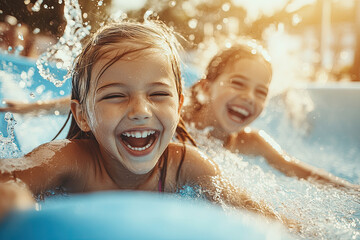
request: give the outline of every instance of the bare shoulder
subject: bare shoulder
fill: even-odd
[[[43,144],[38,147],[23,157],[14,159],[3,159],[0,162],[0,180],[3,181],[14,177],[23,181],[29,186],[33,193],[37,193],[43,190],[58,186],[68,181],[68,180],[76,178],[81,182],[81,179],[85,179],[90,162],[95,149],[92,142],[88,140],[58,140]]]
[[[246,127],[244,130],[238,133],[231,136],[230,137],[228,141],[225,145],[226,148],[233,152],[236,152],[249,155],[258,155],[266,145],[263,137],[261,137],[261,130],[259,131],[255,129],[251,129],[250,127]]]
[[[234,136],[233,137],[237,140],[235,141],[239,142],[243,140],[255,140],[259,138],[260,137],[259,132],[259,130],[253,128],[247,127],[244,130],[238,133]]]
[[[43,144],[33,150],[24,156],[26,158],[36,162],[55,161],[60,161],[64,164],[68,162],[72,162],[79,159],[89,157],[88,149],[92,149],[89,146],[93,144],[88,140],[73,140],[63,139],[61,140],[55,140],[48,143]]]
[[[192,179],[203,176],[213,176],[219,174],[219,169],[217,165],[205,154],[195,147],[190,145],[185,144],[185,145],[177,143],[170,143],[169,146],[169,151],[173,153],[176,157],[175,161],[179,161],[180,163],[182,157],[180,153],[184,152],[183,160],[180,172],[180,177],[187,179]]]

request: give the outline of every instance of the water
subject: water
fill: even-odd
[[[297,92],[297,97],[291,97],[292,103],[287,103],[286,93],[272,98],[263,114],[251,125],[255,128],[262,129],[274,139],[287,152],[292,156],[311,165],[321,168],[354,184],[360,184],[360,139],[358,123],[360,119],[360,113],[353,109],[359,109],[360,98],[360,86],[356,84],[338,84],[335,89],[333,85],[329,84],[321,87],[310,86],[306,89],[293,90]],[[263,199],[275,209],[289,218],[298,220],[304,228],[299,237],[307,239],[360,239],[360,191],[340,190],[332,187],[319,185],[315,182],[311,182],[288,177],[271,167],[264,158],[260,157],[241,156],[227,151],[221,147],[222,143],[218,140],[208,138],[206,132],[190,128],[201,149],[217,162],[228,177],[239,186],[246,189],[257,200]],[[301,109],[298,117],[292,110]]]
[[[237,185],[245,189],[257,200],[264,200],[277,211],[291,219],[295,219],[301,223],[303,229],[299,237],[307,239],[355,239],[359,238],[360,228],[360,209],[359,192],[341,190],[331,187],[322,186],[315,183],[288,177],[269,166],[262,157],[254,157],[240,156],[223,149],[220,142],[214,139],[210,139],[202,132],[191,129],[196,132],[195,138],[203,151],[207,153],[222,169],[227,177],[228,177]],[[303,151],[307,151],[306,145],[296,145]],[[348,177],[352,175],[356,169],[347,173]],[[327,155],[331,156],[332,152]]]
[[[319,185],[315,183],[287,177],[270,167],[262,157],[249,157],[231,153],[221,147],[221,143],[214,139],[208,139],[205,134],[192,129],[200,148],[210,156],[221,168],[226,176],[232,180],[236,185],[247,190],[257,200],[264,200],[276,211],[292,219],[296,219],[303,227],[302,232],[293,238],[314,239],[360,239],[360,197],[359,192],[352,192]],[[273,98],[265,112],[253,125],[259,129],[263,129],[276,140],[285,151],[303,161],[324,169],[355,184],[360,184],[360,153],[358,121],[354,113],[344,112],[345,106],[353,111],[359,108],[357,99],[345,100],[349,96],[360,95],[355,93],[336,91],[330,94],[330,99],[335,99],[340,94],[345,94],[336,109],[333,102],[330,108],[318,106],[319,102],[310,90],[308,96],[300,95],[301,101],[296,96],[280,94]],[[37,66],[40,71],[33,68],[19,69],[17,64],[11,64],[15,59],[4,62],[0,71],[2,79],[2,96],[13,99],[43,100],[68,94],[70,89],[53,88],[38,80],[37,75],[41,74],[43,78],[50,80],[51,84],[61,86],[69,76],[62,73],[63,79],[53,75],[56,69],[64,69],[69,70],[73,59],[78,54],[80,40],[88,34],[89,28],[83,26],[77,1],[65,1],[65,12],[68,23],[63,37],[37,61]],[[9,114],[2,123],[2,134],[0,138],[2,158],[19,156],[22,152],[26,153],[36,146],[51,139],[62,125],[64,118],[55,114],[51,116],[28,116],[14,115],[18,123],[14,128],[15,120]],[[202,198],[199,189],[184,188],[178,192],[186,197],[197,198]],[[286,71],[295,71],[280,69],[275,75],[278,82],[287,77]],[[50,191],[43,196],[51,196],[56,195],[56,191]],[[327,115],[326,109],[336,114],[335,116]],[[297,111],[285,111],[286,106]],[[55,66],[51,66],[50,61],[56,62]],[[329,98],[325,98],[325,102],[329,104]],[[289,65],[277,64],[289,68]],[[34,7],[41,5],[41,0]],[[224,208],[228,211],[234,211],[229,208]],[[296,61],[292,66],[298,66]],[[288,64],[289,58],[285,57]],[[288,102],[282,100],[288,98]],[[292,115],[292,119],[287,118]]]
[[[7,125],[6,130],[7,128],[7,136],[5,136],[0,131],[0,159],[3,158],[9,158],[20,157],[22,154],[15,142],[14,127],[17,123],[13,116],[9,111],[5,115],[4,120],[6,121]]]

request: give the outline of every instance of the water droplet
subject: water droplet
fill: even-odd
[[[144,20],[148,20],[150,17],[154,12],[151,10],[147,10],[144,15]]]
[[[27,78],[27,73],[24,71],[22,71],[20,75],[20,76],[22,80],[26,80]]]
[[[103,5],[103,1],[98,1],[98,6],[102,6]]]
[[[39,28],[35,28],[33,31],[33,34],[37,34],[41,31],[40,30]]]
[[[198,20],[194,18],[194,19],[189,20],[188,25],[191,29],[195,29],[197,27],[198,21]]]
[[[176,1],[170,1],[169,4],[170,7],[175,7],[176,5]]]
[[[59,62],[57,64],[56,62],[56,66],[59,70],[60,69],[63,67],[63,63]]]
[[[42,94],[45,89],[45,86],[43,85],[41,85],[37,87],[35,91],[37,92],[35,93]]]
[[[24,50],[24,46],[20,45],[19,45],[15,47],[15,51],[14,54],[20,54],[20,52]]]
[[[26,87],[26,85],[25,81],[20,81],[19,83],[19,87],[24,88]]]
[[[54,113],[57,117],[60,113],[58,110],[55,110]]]
[[[23,41],[24,39],[23,35],[20,33],[19,32],[18,37],[19,39]]]
[[[63,84],[63,82],[62,82],[58,80],[59,81],[55,81],[55,83],[54,83],[56,87],[61,87]]]
[[[225,3],[222,5],[222,9],[224,12],[228,12],[229,11],[231,6],[230,3]]]
[[[31,9],[32,11],[36,12],[40,11],[41,3],[42,5],[43,0],[37,0],[34,5]]]

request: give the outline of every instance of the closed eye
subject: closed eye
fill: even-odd
[[[170,94],[166,92],[157,92],[150,94],[150,96],[170,96]]]
[[[123,98],[126,96],[122,94],[110,94],[112,95],[107,95],[102,98],[103,99],[110,99],[119,98]]]
[[[258,90],[255,92],[258,92],[256,93],[262,97],[266,98],[268,93],[267,91],[262,90]]]
[[[231,85],[238,88],[242,88],[245,87],[245,83],[242,81],[236,80],[234,79],[229,80],[231,81]]]

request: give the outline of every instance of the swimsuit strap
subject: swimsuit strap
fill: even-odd
[[[158,185],[158,191],[160,192],[164,192],[165,188],[166,171],[167,169],[168,153],[168,148],[165,149],[163,156],[163,162],[162,166],[159,165],[161,169]]]
[[[160,175],[158,183],[158,191],[160,192],[164,192],[165,188],[165,184],[167,168],[168,156],[168,148],[165,149],[163,156],[163,163],[161,167],[161,163],[159,166],[161,169]],[[183,144],[181,160],[177,171],[176,178],[176,182],[178,182],[179,177],[182,164],[183,164],[186,152],[186,147],[185,143]]]
[[[182,164],[183,164],[186,152],[186,147],[185,143],[183,143],[182,154],[180,163],[177,171],[176,178],[176,182],[178,182],[179,177]]]

